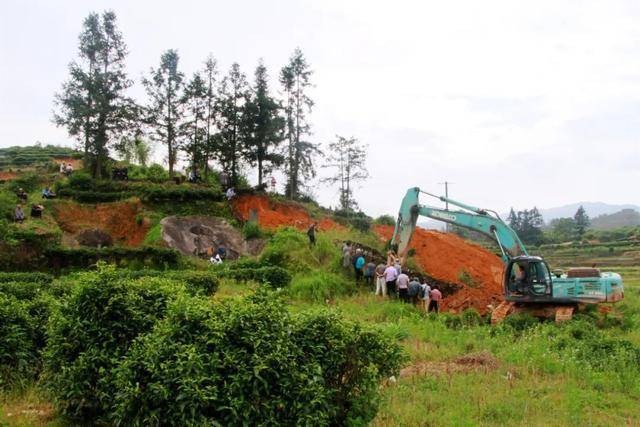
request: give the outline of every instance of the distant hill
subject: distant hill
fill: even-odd
[[[627,226],[640,226],[640,212],[633,209],[624,209],[615,213],[601,215],[591,219],[591,228],[597,229],[601,230]]]
[[[636,210],[640,212],[640,206],[629,204],[618,205],[599,202],[580,202],[558,207],[543,209],[539,209],[546,223],[549,223],[552,219],[568,217],[573,217],[580,205],[582,205],[591,219],[599,216],[613,214],[628,209]]]

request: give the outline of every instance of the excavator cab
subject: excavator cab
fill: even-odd
[[[507,265],[505,272],[505,299],[508,301],[541,301],[548,300],[552,298],[553,287],[551,274],[548,265],[542,258],[535,256],[519,256],[511,259]]]

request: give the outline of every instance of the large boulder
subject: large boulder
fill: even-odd
[[[94,247],[98,248],[112,246],[113,244],[113,240],[111,236],[106,232],[102,230],[98,229],[86,229],[77,234],[75,238],[79,244],[83,246]]]
[[[254,255],[260,252],[264,244],[260,239],[253,239],[245,241],[240,231],[235,228],[222,218],[202,216],[170,216],[161,220],[162,232],[162,240],[170,247],[176,249],[187,255],[196,255],[200,256],[212,253],[220,246],[226,248],[228,259],[235,259],[242,255]]]

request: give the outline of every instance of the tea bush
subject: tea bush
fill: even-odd
[[[203,294],[209,296],[215,294],[219,286],[219,278],[214,272],[200,271],[177,270],[171,271],[145,270],[118,270],[118,274],[122,277],[129,278],[152,277],[160,277],[184,283],[187,291],[191,294]]]
[[[259,238],[262,237],[262,233],[257,223],[253,222],[248,222],[243,225],[242,233],[245,239]]]
[[[301,316],[292,316],[283,304],[271,294],[260,294],[249,298],[225,301],[217,306],[191,299],[181,299],[170,307],[167,317],[150,333],[136,341],[127,357],[117,370],[116,388],[117,392],[112,421],[117,425],[341,425],[371,420],[375,412],[380,379],[396,372],[402,360],[400,347],[379,332],[363,329],[330,313],[322,312]]]
[[[35,272],[0,272],[0,283],[11,282],[26,282],[42,284],[47,284],[53,282],[53,276],[49,274],[45,273]]]
[[[55,403],[60,413],[73,419],[94,422],[101,419],[110,409],[116,390],[113,385],[112,372],[137,336],[151,330],[158,319],[164,316],[168,302],[178,291],[174,283],[160,278],[147,277],[135,280],[122,279],[113,267],[100,266],[99,272],[81,274],[68,299],[54,315],[49,323],[48,334],[49,338],[44,356],[47,382]]]
[[[20,300],[14,296],[0,292],[0,388],[3,388],[33,374],[37,363],[38,353],[34,337],[33,322],[28,309],[28,303]]]

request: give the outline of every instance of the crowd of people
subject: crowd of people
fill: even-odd
[[[377,296],[400,300],[405,303],[413,303],[419,306],[426,312],[438,312],[443,295],[436,284],[432,288],[427,282],[426,278],[412,277],[402,270],[402,259],[392,251],[388,251],[386,262],[375,263],[373,253],[355,245],[345,240],[342,249],[342,264],[345,269],[353,269],[356,282],[360,283],[364,282]]]

